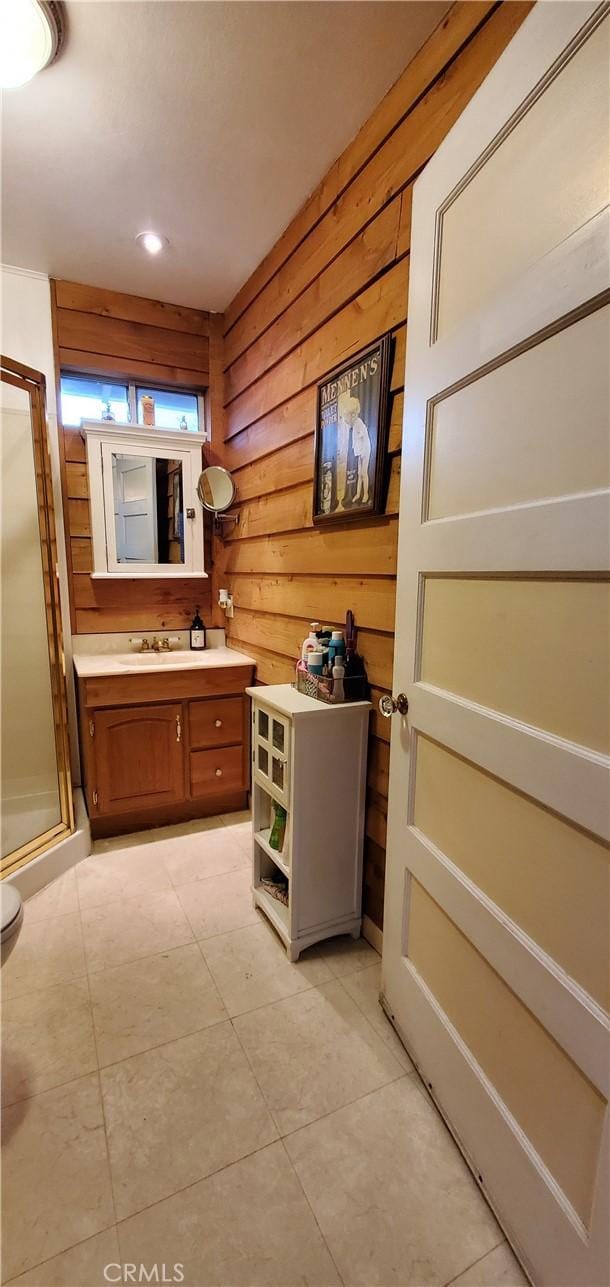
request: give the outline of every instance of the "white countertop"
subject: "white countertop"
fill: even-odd
[[[140,653],[136,651],[99,654],[76,653],[73,658],[76,673],[81,678],[158,673],[180,670],[212,669],[240,665],[256,665],[255,659],[234,649],[223,646],[197,651],[178,649],[163,653],[148,652]]]
[[[289,716],[304,714],[336,712],[357,708],[369,710],[372,704],[367,701],[327,703],[300,692],[290,684],[249,687],[245,689],[246,693],[259,702]]]

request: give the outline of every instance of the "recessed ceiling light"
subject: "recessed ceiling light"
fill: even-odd
[[[61,5],[51,0],[12,0],[0,4],[0,88],[17,88],[30,80],[56,57],[63,41],[64,29]]]
[[[149,254],[156,255],[161,251],[169,244],[167,238],[152,231],[146,231],[137,235],[136,240]]]

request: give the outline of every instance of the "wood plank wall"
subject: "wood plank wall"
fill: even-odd
[[[205,312],[59,280],[51,282],[56,369],[84,373],[197,390],[208,388],[210,381],[210,348],[217,340],[214,320]],[[78,429],[60,427],[60,449],[72,623],[74,633],[183,629],[189,626],[197,602],[208,624],[212,617],[210,580],[169,580],[92,581],[92,547],[85,445]]]
[[[225,463],[236,475],[242,520],[218,555],[218,573],[235,595],[235,617],[227,626],[232,642],[256,657],[261,682],[284,682],[292,678],[296,654],[311,618],[340,626],[349,607],[354,610],[359,628],[359,647],[366,660],[375,703],[392,682],[396,555],[412,185],[531,8],[518,0],[499,4],[458,0],[229,307],[225,316]],[[385,333],[394,335],[390,441],[391,471],[384,519],[330,530],[313,529],[311,518],[316,382],[338,364]],[[374,712],[371,725],[366,826],[364,911],[382,927],[389,749],[389,725]]]

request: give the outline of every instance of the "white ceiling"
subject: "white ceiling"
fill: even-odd
[[[2,258],[4,262],[73,280],[198,307],[223,310],[449,7],[448,0],[218,0],[72,0],[67,4],[68,40],[59,60],[24,87],[4,92],[2,125]],[[150,227],[165,234],[171,242],[167,253],[153,260],[135,245],[135,234]]]

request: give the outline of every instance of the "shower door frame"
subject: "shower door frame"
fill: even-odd
[[[40,543],[45,601],[52,701],[59,793],[60,821],[44,832],[34,837],[0,860],[0,880],[69,836],[74,832],[74,811],[72,791],[68,714],[58,566],[51,465],[46,416],[46,380],[42,373],[1,354],[0,359],[0,380],[24,391],[29,398]]]

